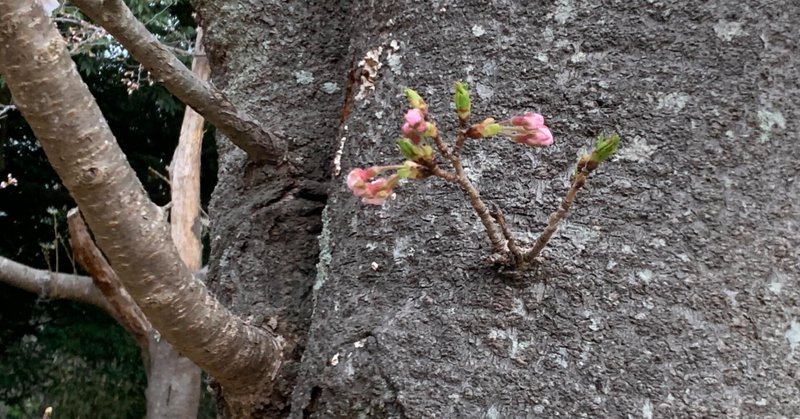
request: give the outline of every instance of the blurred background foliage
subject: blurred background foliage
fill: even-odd
[[[98,309],[68,301],[52,301],[0,283],[0,418],[40,418],[45,406],[54,405],[54,418],[142,418],[145,412],[145,378],[139,349],[116,322]],[[54,18],[67,41],[79,71],[95,97],[119,143],[152,199],[160,206],[169,202],[169,186],[163,177],[168,177],[167,168],[178,139],[184,106],[151,80],[149,76],[127,52],[101,29],[86,21],[79,11],[67,3],[54,12]],[[49,164],[34,135],[17,111],[9,111],[0,118],[0,178],[12,173],[19,185],[0,189],[0,255],[36,268],[83,274],[71,261],[66,228],[66,212],[74,203]],[[125,0],[136,16],[155,34],[189,65],[196,28],[188,0],[165,0],[159,1]],[[204,141],[201,181],[203,205],[207,204],[216,180],[216,155],[212,132],[207,132]],[[0,106],[13,104],[9,91],[0,77]],[[199,417],[214,417],[213,401],[206,397]]]

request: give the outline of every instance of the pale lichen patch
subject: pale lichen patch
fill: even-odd
[[[658,100],[657,109],[661,109],[676,112],[683,110],[688,102],[689,96],[682,92],[672,92],[667,94],[663,94]]]
[[[800,342],[800,324],[795,320],[791,320],[789,329],[784,333],[784,335],[790,346],[791,354],[789,355],[794,355],[795,350]]]
[[[713,28],[716,35],[721,39],[725,41],[730,41],[737,36],[741,36],[746,34],[742,26],[742,22],[728,21],[722,20],[715,24]]]
[[[320,249],[318,262],[316,266],[317,271],[316,280],[313,287],[313,291],[316,298],[316,293],[322,288],[328,277],[329,267],[332,260],[331,248],[330,244],[331,240],[330,223],[330,218],[328,214],[328,207],[326,206],[323,210],[321,218],[322,220],[322,230],[318,240]]]
[[[625,143],[624,147],[621,147],[617,154],[620,159],[640,163],[647,162],[656,150],[656,147],[650,145],[640,136],[634,136],[631,141]]]
[[[314,77],[312,73],[306,70],[300,70],[293,73],[295,77],[296,83],[302,85],[306,85],[310,84],[314,81]]]
[[[786,129],[786,123],[785,119],[781,113],[776,111],[775,112],[762,109],[758,111],[757,117],[759,128],[761,132],[759,139],[762,142],[767,142],[770,138],[770,133],[776,126],[780,129]]]
[[[321,90],[326,93],[328,94],[332,94],[337,92],[341,90],[337,83],[333,82],[326,82],[321,86]]]
[[[553,19],[560,24],[566,23],[573,15],[573,5],[571,0],[559,0],[557,4]]]
[[[649,399],[645,399],[645,400],[642,407],[642,418],[645,419],[652,419],[653,417],[653,407],[652,403]]]

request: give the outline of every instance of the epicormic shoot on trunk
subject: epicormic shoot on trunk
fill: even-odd
[[[544,147],[554,144],[554,139],[541,114],[529,112],[500,121],[490,118],[470,126],[471,102],[467,85],[456,81],[454,103],[459,125],[452,147],[442,139],[440,132],[428,111],[428,106],[420,95],[412,89],[405,89],[409,107],[401,127],[402,137],[397,140],[398,149],[407,160],[401,164],[354,169],[349,172],[346,182],[349,189],[366,204],[383,205],[403,179],[419,180],[434,176],[457,185],[462,189],[485,228],[493,248],[493,253],[490,259],[493,263],[507,265],[524,270],[532,267],[572,205],[579,189],[583,187],[590,173],[616,152],[621,138],[617,135],[599,136],[592,152],[582,156],[579,160],[572,178],[572,184],[557,210],[550,215],[547,226],[532,245],[520,242],[514,238],[501,211],[495,206],[490,210],[466,175],[461,160],[461,151],[468,139],[482,139],[500,136],[509,138],[516,143],[534,147]],[[439,155],[452,166],[452,170],[443,168],[438,159]]]

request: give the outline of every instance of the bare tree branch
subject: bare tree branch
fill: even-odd
[[[201,240],[202,228],[200,220],[200,181],[201,155],[204,119],[191,108],[187,106],[185,112],[180,134],[179,141],[170,164],[171,208],[170,218],[172,239],[182,259],[191,272],[199,271],[202,266],[202,244]],[[195,417],[201,399],[201,371],[196,365],[176,351],[168,351],[162,350],[158,355],[171,370],[171,374],[180,386],[179,394],[166,400],[163,406],[154,406],[154,408],[182,408],[193,413]],[[202,42],[203,29],[198,27],[192,70],[203,82],[210,77],[210,69],[208,61],[204,54]],[[149,405],[151,400],[159,400],[167,389],[156,386],[149,386],[147,392]],[[160,417],[188,417],[176,411],[171,412],[165,411]]]
[[[144,353],[148,353],[148,336],[152,329],[150,323],[137,305],[122,285],[116,274],[106,260],[102,253],[95,245],[79,211],[75,208],[68,212],[67,218],[70,237],[69,241],[77,262],[90,274],[94,285],[101,293],[111,307],[111,312],[119,323],[133,337]],[[147,359],[145,364],[150,363]]]
[[[262,127],[252,116],[238,109],[227,99],[225,95],[210,84],[195,75],[165,46],[138,21],[122,0],[73,0],[72,3],[79,7],[84,13],[114,36],[124,47],[174,95],[203,116],[249,156],[255,162],[279,163],[284,159],[285,145],[282,140]]]
[[[100,247],[127,290],[158,331],[178,350],[216,378],[230,394],[245,394],[264,391],[280,367],[285,341],[266,330],[248,325],[219,303],[182,262],[172,242],[168,226],[159,208],[151,202],[114,138],[94,99],[81,79],[61,37],[41,8],[27,0],[0,0],[0,56],[0,70],[4,75],[21,113],[26,118],[43,147],[49,160],[79,206]]]
[[[179,141],[174,153],[170,167],[171,202],[172,206],[170,221],[171,227],[172,239],[180,254],[182,259],[189,269],[194,272],[200,270],[202,266],[202,245],[201,241],[202,227],[200,219],[200,169],[204,118],[192,109],[187,107],[184,116]],[[210,67],[207,59],[204,54],[202,39],[202,29],[198,28],[195,52],[191,71],[196,74],[199,79],[205,81],[210,77]]]
[[[109,313],[113,312],[112,307],[94,285],[91,278],[87,276],[60,273],[37,269],[30,267],[0,256],[0,281],[7,284],[26,291],[31,292],[46,298],[67,299],[87,303],[98,307]]]
[[[0,105],[0,119],[2,119],[9,111],[16,110],[16,106],[12,105]]]

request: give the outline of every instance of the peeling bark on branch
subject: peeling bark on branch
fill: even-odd
[[[194,272],[200,270],[202,266],[202,245],[201,240],[202,226],[200,220],[200,170],[204,120],[202,116],[187,106],[182,124],[179,141],[174,153],[170,167],[171,201],[172,205],[170,219],[172,239],[182,259],[189,269]],[[205,81],[210,77],[210,65],[203,49],[202,38],[202,29],[198,27],[195,48],[195,55],[192,65],[192,71],[200,80]]]
[[[285,145],[282,140],[262,127],[252,116],[236,108],[223,93],[188,69],[167,47],[160,43],[132,13],[122,0],[75,0],[74,2],[84,13],[114,36],[125,48],[173,94],[204,117],[237,146],[246,152],[250,159],[258,163],[266,162],[274,164],[282,162],[285,154]]]
[[[180,351],[216,378],[229,393],[246,393],[261,390],[280,365],[284,341],[265,330],[248,325],[220,304],[182,262],[172,242],[168,226],[160,209],[150,201],[118,145],[93,98],[80,78],[59,34],[39,6],[25,0],[0,1],[0,67],[19,108],[43,146],[50,161],[83,213],[100,247],[130,294],[160,333]]]

